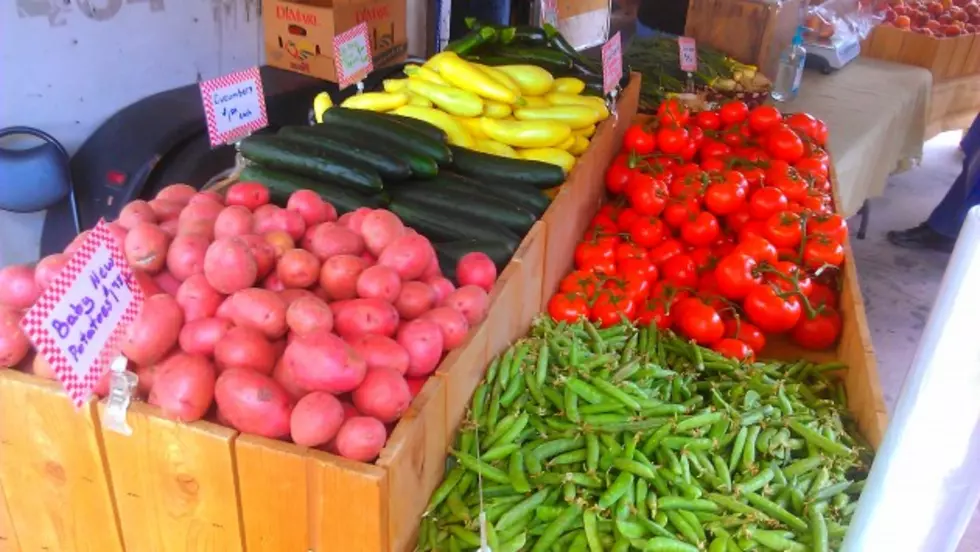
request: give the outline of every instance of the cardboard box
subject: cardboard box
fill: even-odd
[[[375,69],[403,61],[407,54],[406,0],[263,0],[264,37],[267,63],[272,66],[336,82],[337,74],[334,63],[333,38],[364,21],[368,26]]]

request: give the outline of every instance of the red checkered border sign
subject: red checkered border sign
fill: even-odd
[[[51,365],[76,407],[81,407],[90,396],[92,391],[117,354],[121,340],[128,325],[134,321],[143,305],[145,296],[125,258],[116,239],[102,219],[70,259],[64,268],[52,282],[35,304],[23,317],[21,325],[37,350]],[[52,312],[78,278],[85,277],[86,269],[95,254],[101,248],[106,248],[129,288],[131,299],[125,307],[118,324],[112,331],[92,366],[84,371],[84,376],[78,377],[70,366],[70,361],[56,342],[57,337],[49,322]]]
[[[206,118],[210,140],[212,147],[235,142],[268,125],[268,118],[261,75],[258,66],[248,69],[201,82],[200,87]],[[256,120],[235,128],[230,131],[222,133],[218,131],[214,103],[210,98],[213,92],[225,87],[252,81],[255,85],[260,109],[260,117]]]
[[[368,28],[366,23],[361,23],[356,26],[334,37],[333,43],[334,51],[334,65],[337,76],[339,89],[342,89],[365,78],[369,74],[373,71],[373,56]],[[340,46],[358,35],[363,35],[365,43],[368,49],[368,63],[364,68],[351,75],[344,74],[341,58],[339,54]]]

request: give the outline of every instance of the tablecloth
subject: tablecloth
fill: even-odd
[[[829,151],[836,170],[841,203],[837,208],[848,217],[860,209],[866,198],[883,195],[887,176],[913,159],[921,158],[926,126],[926,118],[932,83],[931,72],[921,68],[860,57],[830,76],[811,70],[805,71],[798,97],[780,106],[783,111],[805,111],[825,121],[829,129]]]

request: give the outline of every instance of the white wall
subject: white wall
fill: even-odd
[[[264,58],[259,18],[260,0],[2,0],[0,10],[0,126],[31,125],[51,133],[72,152],[111,114],[144,96],[261,63]],[[41,215],[17,215],[0,211],[0,266],[36,259]],[[424,51],[425,0],[408,0],[410,52]],[[4,181],[0,174],[0,186],[17,185]]]

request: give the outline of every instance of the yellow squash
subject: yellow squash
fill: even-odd
[[[417,79],[409,79],[408,88],[409,92],[425,98],[444,111],[452,115],[463,117],[475,117],[483,114],[484,106],[483,100],[474,93],[451,86],[445,86]]]
[[[407,105],[417,106],[422,107],[433,107],[433,103],[427,99],[418,95],[414,94],[409,94],[409,101]]]
[[[403,106],[393,111],[394,114],[409,117],[427,122],[441,129],[446,133],[451,144],[471,149],[476,146],[473,138],[467,131],[464,126],[450,115],[437,109],[413,106]]]
[[[427,69],[436,73],[441,73],[442,64],[445,59],[452,56],[456,56],[455,52],[449,51],[448,50],[436,54],[429,58],[422,66]]]
[[[518,158],[518,154],[514,149],[507,145],[490,139],[476,139],[477,145],[476,149],[479,151],[503,157],[514,158]]]
[[[428,67],[427,65],[421,66],[410,64],[405,66],[403,70],[406,75],[409,75],[409,78],[415,78],[441,85],[446,85],[450,84],[435,71]]]
[[[585,88],[585,82],[580,79],[572,77],[561,77],[555,79],[550,91],[575,95],[581,94]]]
[[[566,148],[568,152],[576,156],[576,157],[582,155],[588,148],[590,144],[589,139],[583,136],[573,134],[574,144],[570,148]]]
[[[575,134],[570,134],[568,138],[562,143],[555,147],[562,150],[569,151],[575,144]]]
[[[499,83],[505,86],[517,95],[521,95],[521,90],[517,83],[509,76],[496,68],[478,63],[471,62],[471,64],[485,73]]]
[[[408,79],[385,79],[383,82],[384,91],[390,93],[399,92],[403,91],[407,84]]]
[[[595,134],[597,127],[596,125],[591,125],[588,127],[573,130],[573,134],[587,138],[591,138]]]
[[[451,84],[474,93],[480,97],[508,104],[516,104],[520,96],[495,80],[487,74],[452,52],[443,52],[438,55],[451,54],[443,57],[439,67],[441,76]]]
[[[538,148],[521,149],[517,150],[518,155],[524,159],[538,161],[552,164],[561,167],[565,174],[569,173],[575,165],[576,159],[571,153],[561,149],[550,147]]]
[[[532,108],[547,108],[552,106],[552,104],[542,97],[538,96],[524,96],[523,98],[525,102],[525,107]]]
[[[362,109],[380,112],[390,111],[406,105],[409,100],[408,95],[403,93],[371,92],[350,96],[340,106],[355,109]]]
[[[490,100],[484,102],[483,115],[490,118],[501,119],[508,117],[512,114],[512,109],[510,105]]]
[[[516,119],[524,121],[544,120],[562,122],[574,129],[586,128],[598,122],[599,115],[594,108],[586,106],[565,105],[546,108],[522,108],[515,110],[514,115]]]
[[[479,117],[455,117],[458,122],[462,124],[473,138],[478,142],[483,139],[487,139],[487,136],[483,130]]]
[[[555,146],[566,141],[571,134],[571,128],[563,123],[551,121],[514,121],[493,119],[485,117],[481,119],[481,126],[485,134],[491,139],[513,147],[534,148],[545,148]]]
[[[314,99],[313,104],[314,116],[317,123],[322,123],[324,114],[329,108],[333,107],[333,103],[328,93],[324,92],[320,92]]]
[[[603,99],[597,97],[576,95],[554,92],[546,94],[545,98],[554,105],[574,105],[591,107],[597,111],[600,121],[605,120],[609,115],[609,111],[605,104]]]
[[[497,69],[512,78],[519,86],[522,94],[526,96],[540,96],[548,93],[552,86],[554,79],[552,75],[547,71],[540,67],[532,65],[506,65],[504,66],[498,66]]]

